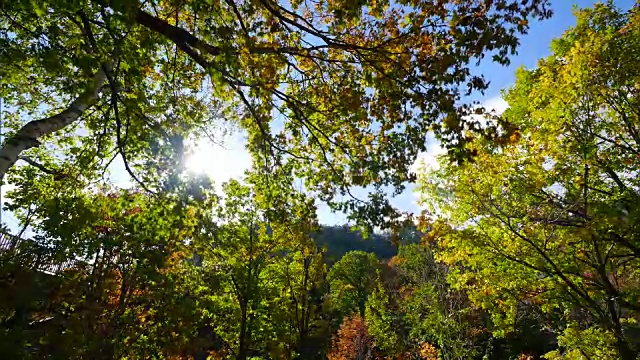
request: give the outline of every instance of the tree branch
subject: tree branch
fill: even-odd
[[[0,180],[3,179],[5,174],[15,163],[18,159],[20,154],[24,151],[40,145],[39,139],[45,136],[52,134],[77,121],[84,111],[94,104],[97,100],[107,78],[105,69],[111,69],[113,64],[110,60],[97,72],[91,80],[91,86],[81,94],[63,111],[55,115],[45,118],[28,122],[12,136],[7,139],[0,150]]]
[[[54,175],[61,175],[60,173],[54,170],[48,168],[42,164],[41,164],[30,158],[25,156],[19,156],[18,159],[24,161],[30,165],[35,167],[39,169],[41,171],[47,174]]]

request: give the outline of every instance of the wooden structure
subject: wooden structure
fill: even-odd
[[[55,249],[40,244],[33,240],[21,238],[6,232],[0,231],[0,264],[10,262],[26,268],[51,274],[57,274],[67,269],[76,268],[81,265],[86,266],[86,262],[76,259],[70,259],[61,260],[56,254]]]

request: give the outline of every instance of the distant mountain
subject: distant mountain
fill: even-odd
[[[317,246],[326,249],[326,261],[330,265],[339,260],[345,254],[350,251],[358,250],[374,253],[379,259],[389,259],[397,254],[397,244],[392,244],[390,235],[385,233],[380,234],[376,233],[372,234],[365,240],[360,232],[351,230],[349,226],[345,225],[342,226],[322,226],[320,232],[313,236]],[[418,242],[420,238],[419,232],[415,228],[403,231],[400,237],[400,244]]]

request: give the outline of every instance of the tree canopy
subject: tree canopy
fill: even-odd
[[[0,90],[3,139],[0,149],[0,179],[11,186],[2,204],[18,218],[20,228],[0,230],[0,353],[16,359],[406,359],[450,360],[471,359],[611,359],[636,360],[640,353],[640,223],[638,166],[640,162],[640,68],[640,4],[625,12],[608,2],[575,11],[577,23],[551,44],[551,53],[533,67],[516,70],[515,82],[501,93],[508,106],[503,114],[489,112],[470,100],[492,81],[476,71],[480,61],[508,64],[530,22],[551,17],[548,0],[290,0],[147,0],[77,0],[0,2]],[[185,171],[185,158],[196,141],[230,130],[245,134],[253,165],[242,176],[215,185],[210,178]],[[389,200],[414,181],[424,210],[417,218],[394,208]],[[437,165],[411,172],[431,133],[447,151]],[[323,226],[318,206],[347,212],[349,224]],[[111,184],[105,173],[118,162],[130,176],[133,185]]]
[[[519,129],[508,144],[501,146],[489,142],[477,143],[475,162],[459,166],[444,163],[439,171],[421,178],[426,202],[450,224],[441,226],[440,236],[435,238],[442,248],[440,259],[454,268],[452,277],[457,287],[467,289],[473,302],[489,311],[495,324],[508,330],[521,314],[523,307],[532,304],[540,305],[551,328],[571,333],[560,343],[578,354],[603,358],[635,359],[630,326],[640,309],[638,305],[638,272],[637,202],[638,128],[637,94],[638,72],[628,59],[638,52],[638,12],[622,13],[610,4],[579,11],[577,25],[552,44],[553,55],[541,60],[535,69],[518,71],[515,85],[505,91],[504,96],[509,105],[503,116]],[[586,336],[603,336],[608,347],[600,348],[594,343],[573,342],[581,332]]]
[[[457,160],[467,157],[466,145],[473,136],[462,132],[480,129],[478,124],[465,116],[478,110],[462,99],[462,95],[486,89],[488,80],[471,72],[471,64],[487,56],[504,65],[517,46],[519,35],[527,32],[529,19],[545,19],[551,14],[546,0],[510,1],[358,1],[279,2],[271,0],[251,1],[57,1],[38,3],[24,0],[2,4],[1,27],[4,34],[0,56],[2,63],[2,97],[11,111],[6,123],[11,130],[0,153],[0,178],[21,158],[62,175],[93,177],[116,155],[120,157],[133,178],[149,190],[157,190],[158,175],[170,173],[180,155],[185,141],[197,131],[232,123],[246,130],[257,168],[270,168],[278,164],[289,164],[294,175],[304,180],[305,187],[325,202],[372,226],[383,227],[399,218],[382,190],[386,185],[398,192],[413,178],[410,168],[419,152],[425,150],[424,134],[433,130]],[[372,190],[367,200],[351,195],[352,187],[368,187]],[[495,131],[486,131],[486,136],[495,137]],[[59,149],[52,158],[50,147]],[[82,131],[83,137],[68,136]]]

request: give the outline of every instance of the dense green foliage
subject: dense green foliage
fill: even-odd
[[[531,20],[550,17],[547,0],[298,1],[252,0],[175,1],[73,0],[42,2],[20,0],[0,3],[0,96],[3,100],[3,142],[0,151],[0,179],[12,185],[6,206],[33,235],[30,240],[0,237],[0,354],[10,359],[488,359],[637,359],[640,354],[640,185],[638,175],[640,156],[640,5],[625,13],[608,3],[577,11],[577,25],[552,43],[552,53],[534,68],[518,70],[515,83],[502,94],[509,107],[503,114],[489,114],[465,98],[487,88],[487,79],[472,73],[472,64],[487,56],[505,65]],[[253,165],[242,177],[219,184],[185,171],[184,158],[191,143],[217,129],[235,128],[246,134]],[[437,168],[422,168],[417,175],[409,171],[431,131],[448,151]],[[392,207],[388,197],[415,181],[425,210],[417,219]],[[352,226],[322,226],[316,214],[319,203],[347,213]],[[106,182],[105,170],[117,160],[134,181],[128,189]],[[364,188],[370,195],[359,200],[351,190]]]
[[[446,164],[436,173],[423,177],[424,198],[449,226],[437,239],[440,260],[452,267],[450,279],[454,287],[468,291],[470,300],[490,314],[498,336],[508,334],[525,307],[534,304],[540,310],[540,324],[561,335],[559,342],[566,353],[555,351],[551,358],[574,357],[635,359],[637,354],[637,326],[639,286],[638,188],[637,169],[640,149],[638,99],[639,72],[630,59],[640,53],[640,19],[637,13],[623,14],[605,4],[578,13],[578,24],[552,45],[553,55],[539,62],[537,69],[519,70],[516,83],[503,95],[510,105],[503,117],[519,130],[512,142],[502,146],[478,141],[475,162],[459,166]]]

